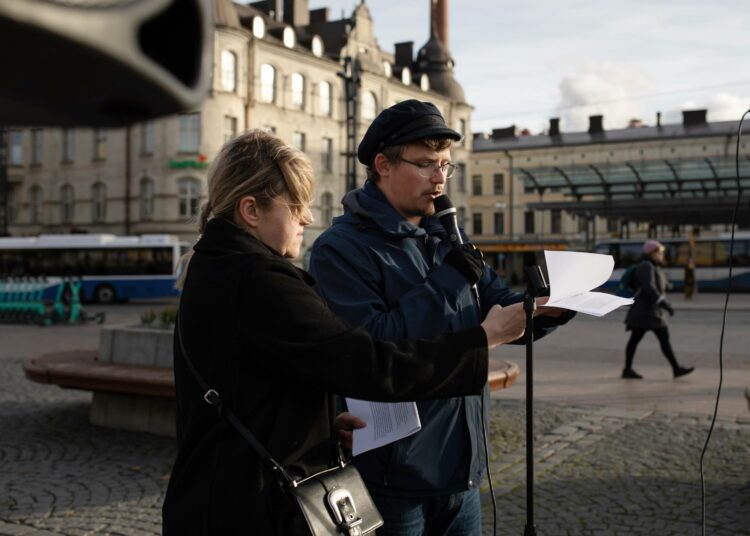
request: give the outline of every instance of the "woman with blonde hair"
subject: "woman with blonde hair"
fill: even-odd
[[[254,129],[225,144],[209,170],[209,198],[201,214],[199,239],[183,275],[181,306],[174,344],[178,450],[163,509],[164,535],[281,534],[284,518],[274,518],[269,507],[276,478],[247,441],[204,400],[204,393],[186,361],[181,342],[197,372],[280,464],[304,475],[324,469],[332,459],[329,393],[370,400],[397,401],[479,394],[487,380],[488,347],[520,338],[526,321],[521,307],[493,308],[481,326],[457,333],[447,333],[431,341],[421,340],[395,344],[374,341],[363,329],[350,327],[328,309],[313,290],[314,278],[288,261],[299,254],[305,227],[313,221],[309,206],[313,197],[314,181],[311,163],[301,152],[267,133]]]

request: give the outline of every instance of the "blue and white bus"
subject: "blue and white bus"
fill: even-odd
[[[695,239],[693,254],[695,280],[699,291],[714,292],[727,291],[729,268],[730,234],[722,234],[716,237],[700,237]],[[641,257],[644,240],[610,240],[597,242],[595,252],[612,255],[615,262],[615,268],[609,281],[602,288],[615,289],[623,272],[629,266],[637,262]],[[690,243],[688,238],[658,238],[665,245],[665,262],[664,269],[675,291],[684,291],[684,282],[690,254]],[[750,291],[750,233],[735,233],[732,264],[733,268],[731,290],[745,292]]]
[[[188,244],[171,235],[159,234],[136,236],[119,236],[108,234],[72,234],[68,235],[41,235],[37,237],[18,237],[0,238],[0,277],[46,277],[51,287],[56,286],[62,277],[74,277],[82,279],[81,300],[105,303],[141,298],[154,298],[179,295],[174,285],[180,257],[188,249]]]

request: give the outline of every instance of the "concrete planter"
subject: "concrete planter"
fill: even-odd
[[[123,430],[147,432],[175,437],[175,398],[121,393],[94,390],[89,418],[92,424]],[[98,357],[99,361],[112,364],[164,368],[173,368],[173,329],[155,329],[129,325],[106,326],[101,331]]]
[[[128,325],[103,327],[100,337],[99,352],[98,357],[100,361],[122,364],[173,368],[173,329],[157,329]]]

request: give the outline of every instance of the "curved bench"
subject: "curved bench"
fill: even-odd
[[[174,398],[175,394],[174,375],[172,368],[105,362],[97,360],[97,350],[75,350],[41,355],[26,362],[23,366],[26,377],[35,382],[57,385],[64,388],[92,391],[93,395],[90,417],[92,424],[134,431],[145,431],[165,435],[175,436]],[[488,382],[491,390],[504,389],[514,384],[520,372],[519,367],[514,363],[490,357],[488,377]]]

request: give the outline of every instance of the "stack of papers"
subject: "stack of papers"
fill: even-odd
[[[375,402],[346,398],[346,402],[349,412],[367,423],[365,428],[354,430],[353,435],[352,455],[355,456],[362,453],[398,440],[418,432],[422,428],[415,402],[393,403]]]

